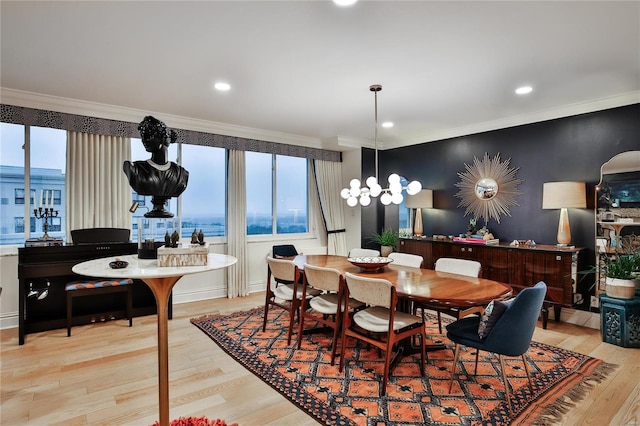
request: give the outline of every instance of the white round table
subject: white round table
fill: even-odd
[[[163,267],[157,266],[157,259],[140,259],[135,255],[119,256],[118,259],[128,262],[128,267],[120,269],[112,269],[108,264],[117,257],[102,258],[83,262],[73,266],[72,271],[77,274],[91,277],[122,278],[140,279],[146,283],[152,291],[156,299],[158,328],[158,362],[159,384],[159,410],[160,414],[159,425],[164,426],[169,426],[168,355],[168,301],[173,287],[180,278],[185,275],[226,268],[238,262],[235,257],[221,254],[208,254],[208,265],[199,266]]]

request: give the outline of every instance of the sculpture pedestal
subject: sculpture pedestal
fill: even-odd
[[[159,248],[157,252],[158,267],[204,266],[207,265],[208,260],[209,244],[205,243],[204,245],[186,244],[182,244],[175,248],[163,246]]]

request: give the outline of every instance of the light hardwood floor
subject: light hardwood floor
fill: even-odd
[[[156,326],[156,316],[134,318],[134,326],[130,329],[125,320],[74,327],[72,337],[67,337],[64,329],[27,335],[25,346],[18,346],[17,329],[0,331],[1,355],[1,397],[0,422],[3,426],[20,425],[151,425],[158,417]],[[189,319],[209,314],[227,313],[263,305],[263,293],[257,293],[244,298],[211,300],[174,305],[174,316],[169,325],[170,413],[172,418],[204,415],[211,419],[219,418],[241,425],[310,425],[316,422],[232,359],[202,332],[190,323]],[[550,321],[547,331],[542,329],[540,323],[534,335],[534,340],[593,356],[621,366],[590,392],[584,400],[563,417],[562,425],[640,425],[640,349],[626,349],[601,342],[599,330]]]

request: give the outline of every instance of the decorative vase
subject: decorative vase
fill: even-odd
[[[610,297],[624,299],[633,299],[635,294],[636,284],[636,280],[629,280],[606,277],[606,295]]]
[[[393,250],[393,246],[381,246],[381,256],[383,257],[387,257]]]

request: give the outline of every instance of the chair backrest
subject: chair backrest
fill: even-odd
[[[274,258],[280,258],[293,257],[299,254],[294,245],[288,244],[284,245],[274,245],[272,248],[272,252],[271,256]]]
[[[481,267],[481,263],[473,260],[450,258],[440,258],[436,261],[434,269],[437,271],[451,273],[473,277],[478,277],[480,273]]]
[[[81,229],[71,230],[71,237],[74,244],[113,243],[130,242],[130,230],[123,228],[88,228],[86,229]]]
[[[296,264],[292,260],[282,259],[278,259],[270,257],[267,257],[268,266],[272,276],[276,281],[286,283],[293,283],[296,279],[296,272],[297,268]]]
[[[378,250],[373,249],[357,248],[352,248],[349,253],[349,257],[379,257],[380,255],[380,251]]]
[[[304,264],[304,273],[307,284],[317,289],[334,292],[338,292],[340,289],[340,284],[342,277],[341,272],[335,269]]]
[[[391,308],[392,299],[392,295],[396,288],[387,280],[375,278],[368,278],[346,272],[345,279],[349,293],[351,298],[369,305]]]
[[[509,356],[520,356],[528,350],[546,294],[547,285],[541,281],[533,287],[523,289],[516,296],[502,315],[496,322],[493,328],[485,340],[485,349],[494,352]]]
[[[406,266],[410,267],[419,268],[423,265],[423,257],[418,255],[405,253],[391,252],[388,257],[392,258],[394,265]]]

